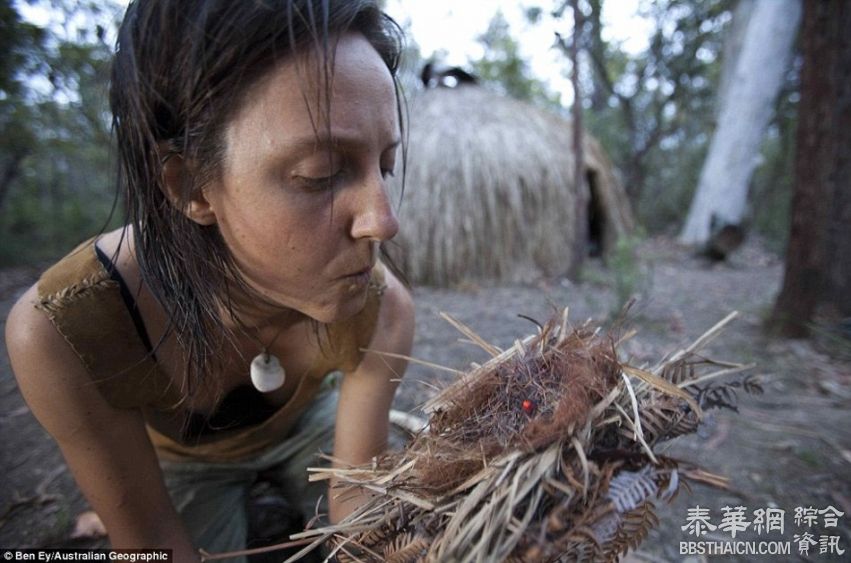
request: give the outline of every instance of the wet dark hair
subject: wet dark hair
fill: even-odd
[[[233,336],[219,314],[223,307],[237,321],[228,293],[235,287],[250,293],[216,225],[200,226],[181,211],[195,193],[220,174],[224,158],[224,130],[250,88],[281,61],[314,48],[319,54],[316,71],[328,89],[336,41],[344,32],[360,32],[378,52],[396,82],[402,38],[400,27],[371,0],[137,0],[131,3],[120,26],[111,77],[110,98],[118,155],[119,184],[126,196],[128,225],[132,225],[137,259],[142,277],[171,319],[166,333],[174,332],[182,349],[188,351],[185,396],[191,395],[207,371],[218,363],[217,353],[225,339]],[[192,176],[181,188],[176,202],[170,202],[163,185],[163,164],[175,154],[191,164]],[[321,96],[330,105],[330,91]]]

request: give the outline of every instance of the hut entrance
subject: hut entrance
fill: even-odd
[[[596,170],[588,170],[586,173],[586,180],[589,190],[589,196],[587,214],[588,225],[587,236],[587,251],[589,256],[594,257],[602,256],[603,252],[603,239],[605,227],[605,216],[600,196]]]

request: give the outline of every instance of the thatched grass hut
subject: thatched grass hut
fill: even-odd
[[[402,228],[398,238],[401,248],[401,262],[412,282],[443,286],[469,281],[523,281],[542,275],[553,276],[573,273],[589,251],[609,252],[618,238],[633,229],[633,217],[624,191],[618,181],[611,164],[597,141],[587,135],[584,142],[586,186],[575,187],[570,121],[551,113],[478,87],[467,85],[455,88],[436,88],[422,91],[409,101],[409,149],[406,188],[400,214]]]

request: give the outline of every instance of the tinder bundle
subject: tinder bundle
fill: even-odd
[[[723,479],[653,452],[655,444],[696,430],[705,407],[730,406],[736,387],[758,392],[758,385],[750,380],[722,383],[716,378],[751,367],[711,361],[696,355],[700,349],[735,315],[731,314],[694,343],[651,368],[632,367],[619,360],[617,347],[624,340],[589,326],[571,328],[566,311],[541,327],[538,333],[501,352],[455,321],[455,326],[493,355],[491,360],[468,373],[425,406],[430,413],[428,425],[403,451],[386,455],[369,467],[316,470],[315,479],[334,477],[343,486],[358,485],[377,493],[371,501],[337,525],[308,531],[300,536],[328,542],[339,561],[393,562],[448,561],[611,561],[640,543],[655,524],[654,501],[671,499],[684,482],[701,481],[723,487]]]

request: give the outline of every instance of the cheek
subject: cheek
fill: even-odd
[[[215,190],[211,191],[210,198],[214,206],[222,235],[238,265],[252,277],[278,280],[291,274],[314,274],[321,270],[325,263],[330,263],[341,250],[345,236],[345,210],[347,206],[347,194],[328,192],[317,193],[301,192],[259,177],[250,170],[240,170]]]
[[[278,278],[317,273],[323,265],[331,260],[337,251],[339,226],[334,223],[330,205],[318,205],[314,202],[299,201],[295,198],[280,198],[287,201],[275,201],[269,198],[257,205],[252,212],[243,211],[230,217],[230,221],[223,222],[222,231],[229,231],[225,238],[238,260],[256,276]]]

